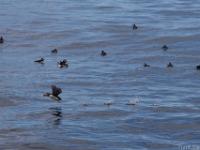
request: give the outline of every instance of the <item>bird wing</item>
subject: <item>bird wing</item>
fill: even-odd
[[[52,90],[52,94],[55,96],[58,96],[61,92],[62,94],[62,90],[54,85],[51,86]]]
[[[40,62],[42,60],[36,60],[33,62]]]
[[[43,62],[45,60],[41,58],[41,59],[33,61],[36,62]]]

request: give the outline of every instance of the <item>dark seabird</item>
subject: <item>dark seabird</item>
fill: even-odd
[[[144,64],[143,66],[145,67],[149,67],[151,66],[145,63]]]
[[[54,49],[50,52],[55,53],[59,52],[58,51],[57,49]]]
[[[0,40],[0,44],[4,43],[4,39],[1,35]]]
[[[168,50],[168,46],[167,45],[163,45],[162,48],[165,52],[166,51]]]
[[[102,50],[101,52],[101,56],[106,56],[108,54],[106,52]]]
[[[68,67],[68,63],[66,59],[63,60],[59,62],[58,61],[58,66],[59,68]]]
[[[33,61],[35,62],[43,64],[44,62],[44,58],[40,58],[40,59]]]
[[[169,64],[168,63],[167,68],[173,68],[173,65],[170,61]]]
[[[62,92],[61,88],[59,88],[54,85],[51,86],[52,92],[53,93],[48,93],[48,92],[42,95],[45,96],[50,97],[52,99],[57,100],[61,100],[61,97],[60,99],[59,94],[63,93]]]
[[[198,70],[200,70],[200,65],[197,65],[196,68]]]
[[[138,28],[135,23],[133,26],[133,30],[137,30]]]

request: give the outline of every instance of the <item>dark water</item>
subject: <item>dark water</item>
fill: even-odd
[[[156,0],[152,1],[146,0],[106,0],[102,1],[82,0],[0,0],[0,33],[5,39],[5,43],[0,45],[0,149],[35,150],[54,150],[58,149],[65,150],[110,150],[155,149],[178,150],[183,145],[195,145],[197,150],[200,145],[200,72],[195,69],[196,65],[200,63],[200,2],[196,0]],[[61,95],[63,101],[57,102],[41,96],[43,93],[49,91],[52,83],[64,89]],[[69,69],[57,69],[56,62],[65,58],[69,60]],[[32,61],[40,57],[45,57],[45,65],[36,64]],[[106,50],[108,54],[105,58],[99,55],[101,50]],[[165,44],[169,45],[169,50],[165,52],[160,49]],[[139,30],[132,31],[132,23],[137,23]],[[49,52],[57,47],[59,52],[56,56]],[[170,61],[174,64],[174,68],[166,68],[166,64]],[[138,102],[135,106],[126,105],[129,101]],[[150,64],[151,68],[143,68],[143,62]],[[103,104],[108,102],[114,103],[109,107]]]

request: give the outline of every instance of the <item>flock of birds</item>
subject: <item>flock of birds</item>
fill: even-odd
[[[52,99],[60,101],[61,99],[62,98],[58,96],[62,93],[62,89],[54,85],[51,86],[52,91],[51,93],[49,92],[43,94],[43,96],[46,96]],[[57,64],[59,68],[67,68],[69,65],[67,60],[66,59],[59,61]],[[40,59],[33,61],[36,63],[44,64],[45,59],[44,58],[40,58]],[[135,105],[137,101],[130,101],[126,104],[129,105]],[[167,68],[172,68],[174,67],[172,63],[170,61],[167,65]],[[163,45],[162,48],[162,50],[166,51],[168,50],[168,46],[167,45]],[[100,55],[102,56],[106,56],[108,54],[103,50],[102,50]],[[2,35],[0,38],[0,44],[3,44],[4,43],[4,39]],[[58,50],[56,49],[54,49],[50,52],[55,54],[58,53]],[[105,103],[103,104],[105,105],[112,105],[112,102],[110,101]],[[133,30],[137,30],[138,28],[136,24],[133,25]],[[150,67],[150,65],[146,63],[144,63],[143,67]],[[198,70],[200,70],[200,65],[197,65],[196,68]],[[87,106],[87,104],[84,104],[84,106]]]

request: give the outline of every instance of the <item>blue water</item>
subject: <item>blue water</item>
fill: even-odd
[[[0,0],[0,36],[4,37],[5,41],[0,47],[0,149],[33,150],[53,150],[57,149],[68,150],[127,150],[138,149],[145,150],[154,149],[178,150],[184,145],[193,145],[200,149],[200,92],[199,88],[200,78],[200,72],[195,69],[196,65],[200,64],[200,4],[198,0],[169,0],[165,1],[157,0],[152,1],[142,0],[111,0],[97,1],[87,0],[83,1],[79,0]],[[62,88],[63,92],[60,96],[63,101],[57,102],[42,96],[44,92],[49,92],[52,84]],[[66,58],[69,62],[69,67],[61,69],[57,67],[57,62]],[[45,65],[33,63],[39,57],[45,57]],[[165,52],[161,48],[165,43],[170,48]],[[101,49],[108,53],[104,58],[100,56]],[[174,68],[165,68],[170,61],[174,64]],[[51,54],[51,49],[58,48],[58,54]],[[138,30],[131,30],[134,23],[138,26]],[[143,68],[144,63],[150,64],[151,68]],[[135,102],[135,106],[125,105],[130,102]],[[103,105],[112,101],[112,106]]]

